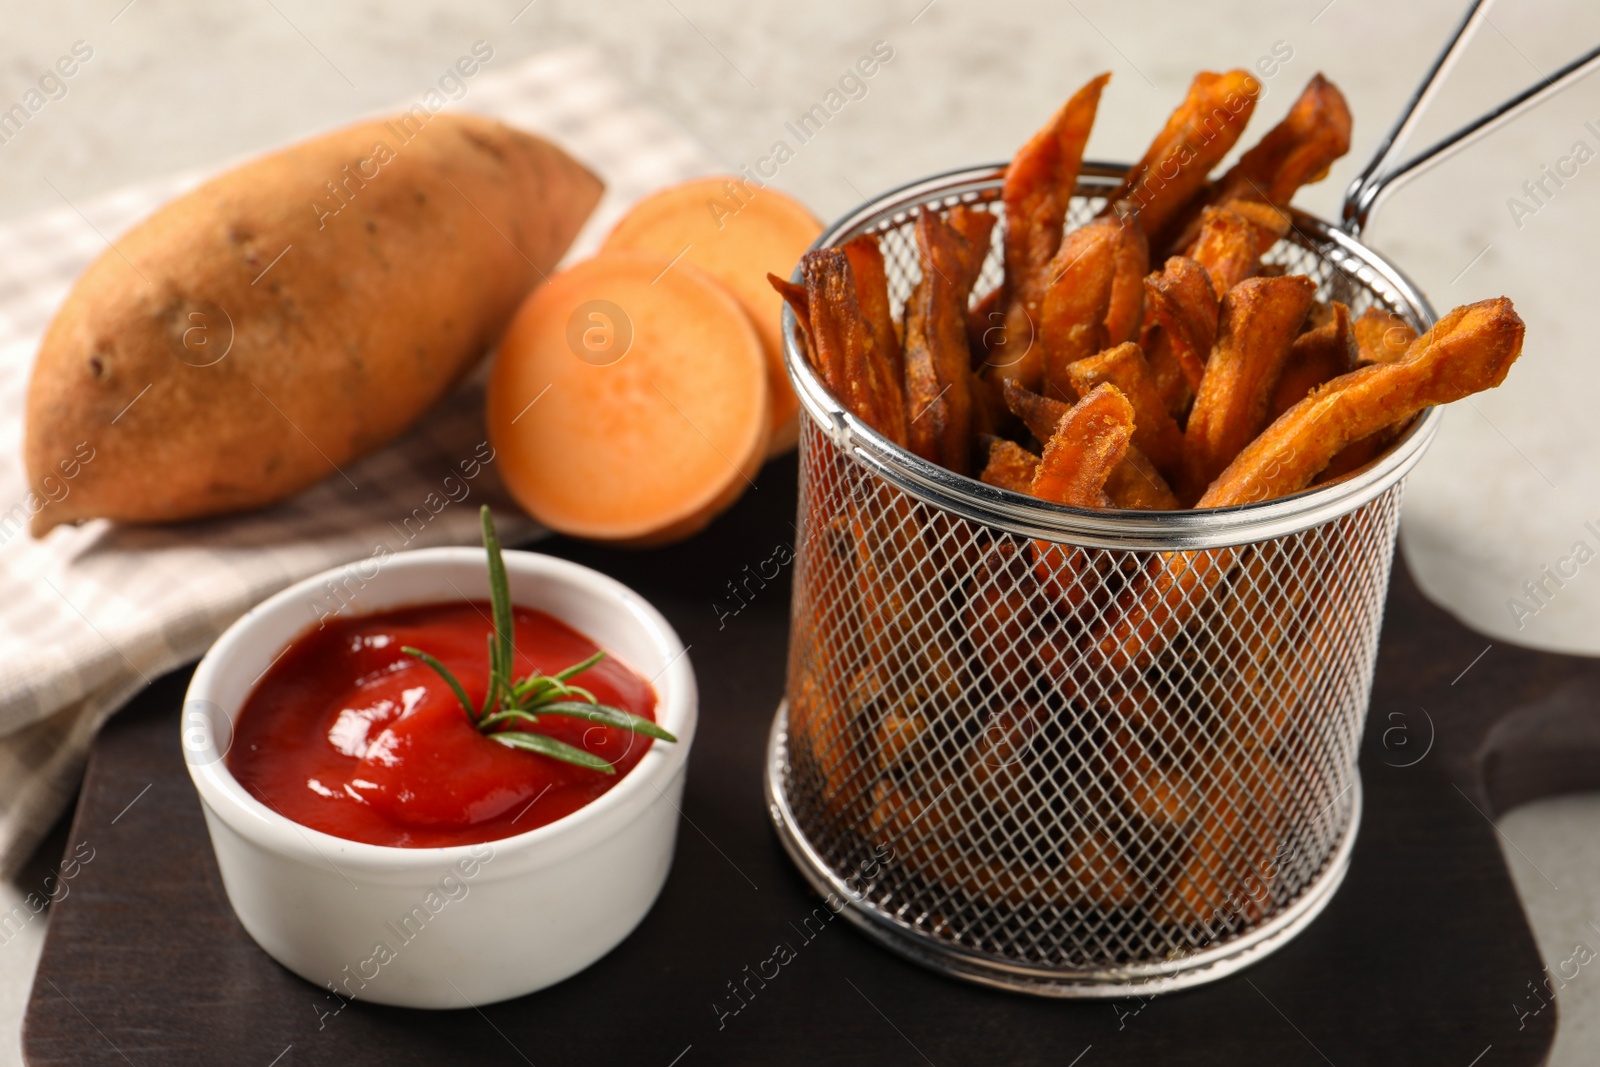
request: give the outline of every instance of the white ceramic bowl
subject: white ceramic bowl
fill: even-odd
[[[342,614],[367,614],[395,607],[489,596],[485,554],[481,549],[441,548],[395,554],[380,566],[370,560],[323,573],[271,597],[229,627],[201,661],[190,684],[184,710],[183,744],[229,900],[245,929],[265,951],[293,972],[346,998],[407,1007],[461,1008],[523,995],[561,981],[605,955],[642,920],[663,886],[672,858],[686,763],[697,720],[696,681],[680,640],[659,613],[628,587],[575,563],[530,552],[505,552],[513,602],[563,619],[652,682],[658,695],[657,720],[679,740],[655,743],[637,766],[602,797],[564,818],[516,836],[473,846],[400,848],[348,841],[295,823],[252,797],[231,775],[224,760],[238,713],[254,684],[287,644],[318,621],[318,606],[335,604],[327,582],[342,591]]]

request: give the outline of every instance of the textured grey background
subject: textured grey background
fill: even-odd
[[[894,48],[894,59],[775,178],[826,219],[884,188],[942,168],[1007,156],[1075,86],[1100,69],[1115,72],[1089,151],[1096,158],[1135,158],[1196,69],[1250,65],[1276,48],[1293,54],[1268,84],[1257,127],[1275,120],[1311,73],[1321,68],[1346,91],[1356,118],[1356,147],[1328,181],[1302,195],[1301,205],[1327,214],[1459,15],[1457,3],[1380,0],[1229,0],[1202,5],[1091,0],[839,0],[787,5],[694,0],[477,0],[331,3],[326,0],[245,0],[227,4],[148,0],[40,4],[0,1],[0,110],[11,106],[81,39],[94,54],[0,153],[0,220],[121,185],[239,157],[424,92],[477,39],[490,43],[498,68],[543,49],[585,41],[602,48],[640,93],[679,121],[733,169],[766,156],[789,120],[811,107],[876,40]],[[1600,210],[1600,164],[1587,165],[1531,216],[1513,219],[1507,201],[1580,138],[1600,148],[1600,76],[1581,84],[1393,197],[1370,233],[1442,306],[1509,292],[1529,320],[1530,366],[1464,418],[1454,412],[1408,499],[1408,551],[1431,562],[1424,583],[1479,625],[1504,629],[1502,599],[1566,547],[1577,516],[1600,519],[1593,393],[1578,385],[1597,379],[1588,325]],[[1502,842],[1552,969],[1581,945],[1600,951],[1600,796],[1530,804],[1501,820]],[[1423,144],[1600,40],[1600,9],[1582,0],[1502,2],[1418,137]],[[1563,987],[1555,1065],[1600,1063],[1600,967],[1586,966]],[[45,921],[0,945],[0,1066],[19,1061],[18,1027]],[[1551,606],[1525,638],[1568,647],[1600,648],[1600,580],[1588,575]],[[39,870],[0,890],[0,911],[37,886]]]

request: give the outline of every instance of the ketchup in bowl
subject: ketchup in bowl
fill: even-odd
[[[614,774],[500,744],[480,729],[442,674],[404,648],[423,649],[450,670],[474,705],[481,708],[491,680],[486,645],[495,631],[491,603],[463,601],[410,607],[366,616],[334,618],[294,640],[255,685],[239,714],[226,766],[251,795],[298,824],[353,841],[400,847],[437,847],[497,840],[531,830],[577,810],[607,792],[641,760],[655,741],[629,729],[553,714],[538,714],[536,724],[512,723],[515,729],[542,734],[605,760]],[[513,677],[552,676],[597,653],[594,642],[549,614],[513,607]],[[610,656],[566,680],[603,704],[654,722],[656,695],[650,683]]]

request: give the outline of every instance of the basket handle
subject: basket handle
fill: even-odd
[[[1391,191],[1584,76],[1600,64],[1600,45],[1545,78],[1402,163],[1391,167],[1448,74],[1488,16],[1492,0],[1474,0],[1449,41],[1407,103],[1394,127],[1380,142],[1370,162],[1348,189],[1343,204],[1341,229],[1355,237],[1362,232],[1379,201]]]

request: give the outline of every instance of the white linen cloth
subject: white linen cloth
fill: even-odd
[[[261,599],[304,577],[377,551],[479,542],[478,504],[496,504],[504,537],[515,544],[536,532],[505,500],[491,463],[477,467],[484,445],[481,381],[469,382],[398,440],[279,506],[235,518],[161,527],[118,527],[102,520],[54,530],[41,541],[28,535],[28,486],[21,460],[23,400],[39,338],[78,274],[125,229],[206,176],[191,174],[97,196],[0,227],[0,878],[24,861],[72,798],[92,739],[105,719],[153,679],[202,655],[223,629]],[[593,49],[576,48],[543,54],[502,72],[487,68],[470,82],[459,106],[546,136],[594,170],[607,183],[606,195],[569,256],[586,255],[631,202],[660,186],[712,171],[712,162],[688,134],[659,112],[636,101]]]

